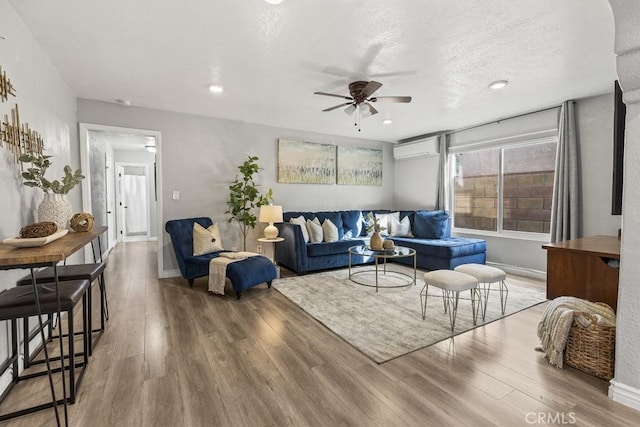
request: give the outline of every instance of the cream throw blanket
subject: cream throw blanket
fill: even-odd
[[[539,324],[537,330],[537,334],[541,341],[541,347],[549,361],[552,365],[562,368],[564,351],[572,323],[576,312],[580,312],[576,320],[582,327],[590,327],[593,323],[592,317],[583,315],[583,313],[594,315],[596,324],[610,325],[615,326],[615,314],[611,308],[600,305],[581,299],[573,297],[558,297],[550,302],[546,309],[542,319]]]
[[[218,255],[220,256],[210,259],[208,289],[209,291],[217,294],[224,295],[224,291],[226,279],[226,273],[227,265],[233,262],[239,261],[250,257],[260,255],[252,252],[223,252]]]

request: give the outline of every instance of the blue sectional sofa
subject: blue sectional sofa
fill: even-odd
[[[452,269],[461,264],[472,263],[484,264],[486,260],[486,241],[479,239],[450,237],[451,223],[448,213],[443,211],[344,210],[346,211],[290,212],[283,213],[284,222],[276,225],[279,229],[279,236],[285,240],[275,245],[275,258],[278,264],[298,274],[304,274],[308,272],[348,266],[348,247],[370,243],[366,230],[366,219],[369,212],[376,214],[388,214],[399,211],[399,219],[409,218],[413,237],[387,236],[383,238],[393,240],[396,245],[416,249],[417,266],[422,269],[430,270],[443,269]],[[293,218],[301,217],[307,220],[313,220],[316,216],[321,225],[327,218],[338,228],[339,241],[316,243],[305,242],[300,225],[288,222]],[[371,257],[361,256],[352,256],[352,264],[362,264],[372,262]],[[398,258],[396,262],[412,265],[412,258]]]

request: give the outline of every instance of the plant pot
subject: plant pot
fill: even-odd
[[[59,230],[68,229],[70,220],[72,216],[72,206],[65,194],[54,194],[46,193],[43,200],[38,207],[38,222],[50,221],[56,224]]]
[[[374,232],[370,240],[370,246],[372,250],[382,250],[383,248],[383,240],[379,233],[380,232]]]

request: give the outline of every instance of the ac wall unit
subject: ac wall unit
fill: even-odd
[[[402,143],[397,145],[393,148],[393,152],[395,160],[423,157],[438,156],[438,137],[430,137],[430,138],[408,143]]]

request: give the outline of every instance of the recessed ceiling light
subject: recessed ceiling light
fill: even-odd
[[[505,87],[510,83],[506,80],[498,80],[491,83],[490,83],[488,87],[495,90],[504,88]]]
[[[270,4],[274,4],[274,5],[282,3],[283,0],[265,0],[266,2]]]
[[[382,122],[383,124],[388,125],[392,123],[393,122],[392,120],[387,118],[388,119],[383,119]]]
[[[211,85],[209,85],[209,90],[213,93],[214,93],[218,94],[223,92],[224,90],[224,88],[222,86],[213,84]]]

